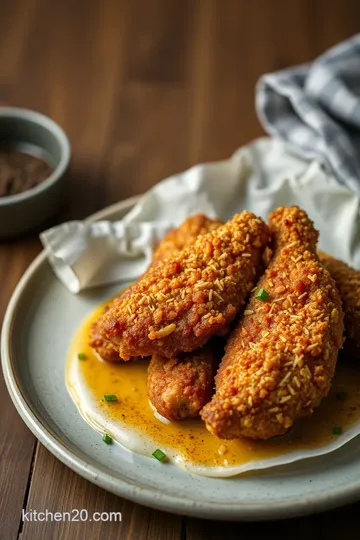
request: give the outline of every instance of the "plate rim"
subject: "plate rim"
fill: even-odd
[[[16,409],[22,419],[33,434],[55,457],[75,472],[87,480],[110,492],[142,505],[177,514],[208,519],[220,519],[232,521],[255,521],[301,516],[332,509],[355,501],[360,498],[360,479],[350,484],[312,495],[311,493],[298,499],[289,499],[279,502],[255,503],[235,503],[203,502],[162,493],[157,489],[145,488],[133,482],[116,478],[89,463],[70,448],[53,433],[51,433],[41,419],[31,408],[23,395],[12,365],[10,340],[14,315],[18,304],[32,277],[47,260],[46,254],[43,249],[27,268],[13,291],[5,313],[1,334],[1,357],[2,369],[7,390]],[[141,196],[135,196],[113,204],[89,216],[86,220],[91,221],[106,219],[117,211],[131,209]]]

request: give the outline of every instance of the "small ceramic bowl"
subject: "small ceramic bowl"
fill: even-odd
[[[18,194],[0,197],[0,238],[5,239],[35,228],[52,216],[63,202],[66,190],[66,173],[69,165],[71,152],[69,141],[64,131],[51,119],[37,112],[20,108],[6,107],[0,107],[0,146],[11,146],[18,150],[41,157],[51,165],[53,169],[50,175],[43,181],[34,187]]]

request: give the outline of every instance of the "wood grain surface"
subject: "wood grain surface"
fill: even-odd
[[[63,126],[70,138],[73,152],[68,206],[42,228],[69,218],[81,218],[111,203],[143,192],[165,177],[201,161],[226,158],[239,146],[262,134],[254,109],[254,86],[262,73],[310,60],[330,46],[360,30],[360,1],[355,0],[0,0],[0,104],[33,108],[51,116]],[[358,539],[359,504],[320,515],[294,520],[266,523],[226,523],[184,518],[148,509],[113,496],[82,479],[59,462],[37,442],[16,413],[0,377],[0,540],[83,539],[190,540],[270,536],[298,539]],[[37,231],[0,245],[0,319],[18,279],[41,248]],[[69,511],[76,508],[92,511],[122,511],[122,523],[94,523],[22,522],[21,510]]]

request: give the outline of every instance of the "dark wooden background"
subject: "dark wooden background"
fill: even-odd
[[[11,0],[0,0],[0,103],[33,108],[51,116],[69,133],[73,151],[70,204],[53,222],[70,218],[81,218],[111,203],[143,192],[168,175],[183,170],[200,161],[226,158],[239,146],[262,134],[254,109],[254,85],[262,73],[310,60],[330,46],[360,30],[360,0]],[[258,524],[224,523],[184,518],[144,508],[111,495],[87,482],[66,468],[38,443],[16,413],[0,378],[0,540],[77,539],[120,539],[192,540],[268,536],[308,540],[317,539],[359,538],[358,518],[360,506],[355,505],[321,515],[294,520]],[[36,233],[0,245],[0,313],[1,319],[14,287],[27,266],[41,249]],[[21,523],[22,508],[57,511],[86,508],[89,512],[122,510],[123,523]]]

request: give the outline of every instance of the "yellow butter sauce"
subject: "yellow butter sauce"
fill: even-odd
[[[319,448],[336,439],[338,435],[333,434],[333,427],[341,427],[343,432],[360,419],[360,367],[343,365],[339,361],[332,389],[329,395],[311,417],[300,420],[290,433],[283,437],[266,441],[256,441],[245,439],[228,441],[218,439],[207,431],[201,420],[191,420],[180,422],[165,423],[157,417],[149,403],[146,390],[146,380],[147,360],[112,363],[107,363],[99,360],[87,343],[91,323],[101,314],[104,306],[99,306],[83,323],[78,329],[72,342],[67,363],[66,376],[68,388],[82,415],[100,432],[107,431],[119,442],[130,449],[148,455],[157,448],[164,449],[173,460],[184,466],[206,468],[209,475],[226,476],[226,471],[219,471],[219,467],[230,470],[234,467],[243,465],[251,461],[268,459],[294,451]],[[106,402],[103,396],[107,394],[115,394],[118,398],[118,402]],[[85,353],[86,360],[79,360],[78,353]]]

